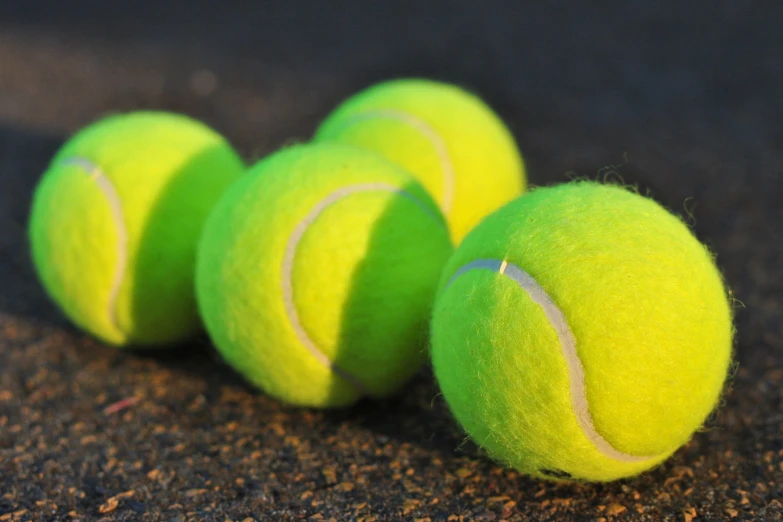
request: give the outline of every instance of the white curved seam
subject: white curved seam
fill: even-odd
[[[359,113],[349,116],[343,123],[343,128],[359,122],[376,118],[384,118],[398,121],[409,126],[418,131],[430,142],[438,158],[443,178],[443,195],[440,207],[443,213],[448,215],[452,208],[455,188],[455,171],[446,142],[429,124],[414,115],[401,111],[390,109],[379,109]]]
[[[107,312],[111,323],[119,331],[123,332],[118,323],[116,304],[121,286],[125,275],[127,263],[127,232],[124,222],[122,204],[115,187],[98,165],[83,157],[70,157],[59,162],[60,165],[75,165],[87,173],[95,182],[108,202],[117,234],[117,243],[116,247],[117,263],[110,287]]]
[[[352,185],[343,187],[334,191],[318,202],[302,220],[297,224],[288,240],[283,259],[281,284],[282,288],[284,307],[289,321],[298,339],[314,358],[352,385],[364,395],[369,395],[369,391],[357,377],[340,367],[319,349],[307,333],[300,320],[293,296],[293,267],[297,249],[306,231],[329,206],[346,197],[360,192],[377,191],[384,191],[393,193],[410,200],[421,208],[436,221],[441,222],[439,216],[413,195],[402,189],[386,183],[377,182]]]
[[[447,283],[446,288],[459,276],[471,270],[484,269],[504,275],[515,281],[543,311],[558,337],[562,355],[567,365],[570,384],[569,388],[571,403],[577,422],[585,436],[602,455],[615,460],[628,463],[639,462],[655,458],[656,456],[639,456],[622,452],[613,447],[595,428],[587,400],[584,368],[578,355],[575,337],[571,331],[563,312],[532,276],[514,264],[494,259],[479,259],[465,265],[456,271]]]

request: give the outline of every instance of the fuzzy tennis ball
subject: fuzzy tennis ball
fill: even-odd
[[[200,328],[193,286],[196,247],[204,221],[219,196],[244,170],[241,160],[226,141],[207,126],[183,116],[160,112],[139,112],[109,117],[82,129],[59,149],[34,193],[29,226],[33,260],[42,284],[56,303],[73,322],[105,342],[116,345],[157,345],[182,340]]]
[[[410,171],[430,192],[449,222],[452,240],[456,243],[485,216],[522,193],[525,186],[524,167],[513,137],[496,114],[479,98],[455,86],[428,80],[404,79],[377,84],[351,97],[326,118],[316,133],[315,141],[330,140],[362,147],[380,154]]]
[[[396,391],[426,362],[427,323],[441,270],[452,250],[444,218],[425,190],[407,172],[372,153],[337,143],[292,146],[261,161],[223,196],[209,219],[199,248],[196,283],[199,306],[209,334],[228,363],[271,396],[292,404],[317,407],[346,406],[362,396],[383,397]]]
[[[450,409],[471,437],[493,457],[523,472],[544,478],[606,481],[634,475],[659,464],[687,441],[717,404],[729,366],[733,333],[730,307],[724,285],[711,256],[680,220],[654,202],[621,187],[584,182],[534,190],[491,215],[470,233],[446,265],[439,289],[432,320],[432,357],[435,374]]]

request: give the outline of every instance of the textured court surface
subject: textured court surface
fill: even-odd
[[[779,30],[783,6],[770,2],[588,2],[515,2],[424,2],[368,3],[331,2],[329,10],[311,2],[241,2],[136,2],[136,10],[113,8],[110,3],[78,1],[68,5],[34,0],[0,4],[0,520],[277,520],[300,519],[429,520],[616,519],[620,520],[783,519],[783,46]],[[218,363],[205,339],[164,355],[120,353],[77,333],[45,298],[31,269],[24,231],[32,188],[50,156],[69,133],[100,115],[120,109],[166,108],[204,119],[233,140],[246,158],[257,158],[286,143],[307,138],[339,99],[376,80],[403,75],[421,75],[458,82],[480,92],[507,120],[526,155],[532,184],[552,184],[576,175],[617,178],[639,185],[671,209],[691,216],[697,235],[712,247],[737,300],[736,371],[724,405],[707,429],[662,467],[639,478],[606,485],[552,485],[523,477],[488,462],[457,430],[426,371],[399,399],[331,413],[286,408],[246,387],[236,375]]]

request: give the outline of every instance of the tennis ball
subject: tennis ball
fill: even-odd
[[[525,174],[522,160],[511,134],[493,111],[477,97],[455,86],[427,80],[403,79],[377,84],[351,97],[326,118],[316,133],[315,141],[335,141],[362,147],[377,153],[407,169],[427,188],[446,217],[453,242],[457,243],[485,216],[522,193],[525,186]]]
[[[435,303],[431,328],[434,371],[449,408],[471,437],[495,458],[523,472],[544,478],[607,481],[634,475],[659,464],[689,440],[718,402],[730,361],[733,329],[731,312],[724,285],[710,254],[681,221],[656,203],[620,187],[582,182],[538,189],[498,210],[471,232],[446,265]]]
[[[395,393],[426,361],[427,324],[440,272],[452,250],[444,218],[426,192],[407,172],[370,152],[339,144],[315,144],[292,146],[261,161],[223,196],[208,220],[199,249],[196,282],[199,307],[212,340],[228,363],[271,396],[296,405],[326,407],[349,405],[362,396],[381,397]]]
[[[34,266],[48,294],[74,323],[110,345],[157,345],[182,340],[200,328],[193,286],[196,244],[208,213],[226,187],[240,176],[244,168],[240,159],[224,139],[205,125],[183,116],[159,112],[138,112],[108,117],[81,130],[59,149],[36,189],[31,210],[29,230]]]

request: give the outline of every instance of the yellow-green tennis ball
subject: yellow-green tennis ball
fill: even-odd
[[[199,306],[209,334],[228,363],[271,396],[296,405],[323,407],[349,405],[361,396],[382,397],[396,392],[426,361],[427,323],[442,267],[452,251],[444,219],[424,188],[402,169],[372,153],[336,143],[292,146],[263,160],[223,196],[207,222],[198,255],[196,283]]]
[[[156,345],[182,340],[200,328],[193,286],[196,247],[205,218],[220,195],[244,171],[243,163],[225,139],[206,126],[187,117],[161,112],[139,112],[109,117],[86,127],[66,142],[56,154],[34,193],[29,228],[33,259],[40,279],[51,297],[74,323],[106,342],[115,345]]]
[[[432,319],[432,358],[436,377],[451,411],[474,440],[497,459],[521,471],[541,477],[605,481],[633,475],[659,464],[687,441],[717,404],[730,362],[733,329],[730,307],[723,282],[710,254],[681,221],[653,201],[618,187],[585,182],[535,190],[493,213],[468,236],[449,261],[443,273]]]
[[[316,133],[315,141],[331,140],[362,147],[380,154],[410,171],[429,191],[446,217],[453,241],[457,243],[485,216],[521,194],[526,186],[523,163],[513,137],[496,114],[479,98],[455,86],[427,80],[405,79],[377,84],[351,97],[326,118]]]

